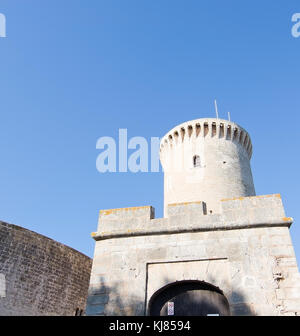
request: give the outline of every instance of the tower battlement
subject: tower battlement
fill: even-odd
[[[100,212],[97,232],[92,233],[92,237],[96,240],[102,240],[119,237],[145,236],[191,232],[203,232],[215,230],[234,230],[242,228],[270,227],[285,226],[289,227],[294,219],[286,217],[280,194],[273,194],[222,200],[220,214],[209,214],[206,210],[206,204],[202,202],[197,202],[170,204],[168,206],[168,218],[155,218],[154,213],[154,209],[152,206],[136,207],[119,209],[101,210]]]
[[[248,154],[249,159],[251,159],[252,153],[252,146],[251,139],[247,131],[237,124],[228,120],[212,118],[202,118],[182,123],[175,127],[165,135],[162,139],[160,144],[160,148],[161,154],[167,149],[178,144],[183,143],[187,141],[192,141],[198,137],[220,139],[232,141],[237,144],[241,145],[245,149]]]

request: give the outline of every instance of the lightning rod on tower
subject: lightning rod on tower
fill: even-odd
[[[215,100],[214,102],[215,106],[216,118],[219,119],[218,112],[217,101]]]

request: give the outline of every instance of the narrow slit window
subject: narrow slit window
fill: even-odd
[[[198,167],[202,167],[201,166],[200,156],[199,155],[195,155],[193,158],[193,164],[194,168]]]

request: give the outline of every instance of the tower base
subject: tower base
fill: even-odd
[[[204,202],[198,202],[168,205],[168,218],[154,219],[154,211],[152,207],[144,207],[104,210],[100,212],[98,231],[92,235],[96,242],[87,306],[87,315],[213,315],[300,315],[300,277],[289,231],[292,219],[286,218],[280,195],[268,195],[233,199],[221,201],[221,214],[208,214]]]

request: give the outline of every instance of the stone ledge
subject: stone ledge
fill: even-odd
[[[229,230],[246,229],[266,227],[290,227],[293,221],[291,217],[289,221],[272,221],[260,223],[245,224],[241,224],[213,225],[209,227],[200,227],[199,225],[184,227],[174,228],[176,227],[162,227],[145,229],[127,230],[117,230],[114,232],[97,232],[92,233],[92,237],[97,241],[106,239],[127,237],[138,236],[156,235],[173,234],[196,232],[220,231]]]
[[[168,204],[168,217],[155,219],[154,216],[154,209],[150,206],[103,210],[100,211],[98,230],[91,236],[96,240],[122,237],[156,235],[219,230],[232,230],[246,228],[266,227],[277,226],[290,227],[293,221],[291,217],[286,217],[279,193],[272,195],[265,195],[235,198],[221,201],[221,213],[215,214],[207,214],[205,202],[192,202],[172,204]]]

